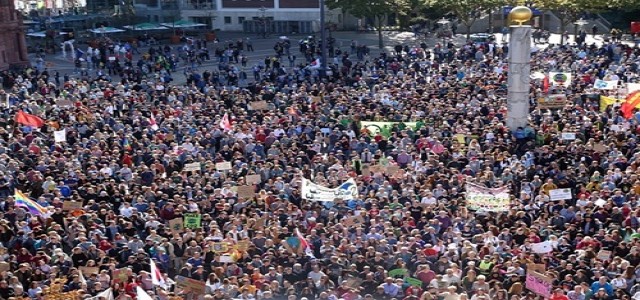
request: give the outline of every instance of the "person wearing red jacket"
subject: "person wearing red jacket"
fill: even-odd
[[[556,289],[552,295],[550,296],[549,300],[569,300],[569,298],[565,295],[563,290],[561,289]]]

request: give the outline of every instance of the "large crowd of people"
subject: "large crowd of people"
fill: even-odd
[[[542,79],[532,79],[530,125],[511,132],[505,125],[507,107],[508,45],[490,41],[480,43],[424,45],[400,45],[389,53],[372,54],[356,42],[336,54],[324,79],[316,66],[318,54],[313,45],[275,45],[274,55],[256,65],[243,87],[235,77],[245,47],[211,50],[219,59],[219,67],[187,69],[188,84],[173,84],[169,77],[181,55],[195,59],[197,51],[175,52],[169,47],[145,53],[138,62],[125,53],[120,81],[108,76],[69,77],[38,69],[2,73],[0,132],[0,299],[42,299],[52,294],[51,283],[62,283],[62,292],[85,298],[109,300],[104,291],[110,290],[115,299],[139,298],[138,286],[154,299],[384,299],[495,300],[547,298],[557,300],[638,299],[640,288],[640,221],[637,135],[640,131],[640,112],[625,119],[616,104],[601,108],[600,95],[624,100],[626,84],[638,82],[639,49],[620,43],[552,45],[532,53],[532,73],[571,72],[570,83],[550,86]],[[465,193],[469,183],[488,189],[506,187],[510,193],[509,206],[499,211],[470,210]],[[304,179],[331,189],[352,178],[357,187],[357,196],[342,195],[330,201],[310,201],[300,190]],[[566,95],[564,107],[540,108],[537,100],[548,95]],[[28,126],[14,118],[19,111],[43,119],[44,126]],[[595,79],[617,80],[620,88],[604,90],[594,88]],[[568,188],[571,198],[551,201],[550,191]],[[379,131],[363,129],[362,122],[392,122]],[[297,54],[303,62],[287,64],[286,59]],[[24,201],[38,203],[45,211],[33,210]],[[94,62],[93,67],[104,70],[109,63]]]

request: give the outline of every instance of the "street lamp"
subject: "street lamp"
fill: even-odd
[[[321,61],[320,74],[320,78],[324,78],[326,74],[327,64],[327,46],[326,33],[325,4],[325,0],[320,0],[320,12],[321,44]]]
[[[264,6],[259,9],[260,18],[259,16],[261,22],[260,22],[263,27],[263,33],[262,31],[263,37],[264,38],[266,38],[267,32],[267,21],[266,14],[267,8],[265,8]]]
[[[441,25],[442,47],[443,46],[444,48],[445,44],[445,38],[446,36],[444,28],[451,22],[444,17],[442,19],[437,22],[437,24]]]

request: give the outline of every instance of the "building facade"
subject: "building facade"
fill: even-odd
[[[315,0],[135,0],[137,16],[145,18],[150,22],[170,22],[177,18],[205,24],[211,29],[217,29],[227,31],[242,31],[254,33],[267,32],[271,34],[311,33],[319,31],[320,9],[320,0]],[[327,22],[339,24],[343,17],[342,12],[327,10]],[[166,14],[166,9],[162,10],[163,6],[177,7],[178,12]]]
[[[22,17],[16,9],[13,0],[0,0],[0,70],[4,70],[14,66],[29,65],[24,31]]]

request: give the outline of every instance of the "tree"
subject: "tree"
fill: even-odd
[[[489,12],[492,9],[500,6],[501,1],[497,0],[427,0],[429,6],[435,9],[443,9],[455,15],[466,28],[468,39],[470,36],[470,32],[471,28],[477,19],[481,17],[483,13]]]
[[[552,12],[559,18],[560,22],[561,44],[564,44],[564,34],[566,26],[579,19],[582,14],[589,13],[595,13],[613,9],[628,7],[638,3],[638,0],[556,0],[536,0],[533,2],[535,7]]]
[[[382,28],[387,18],[389,13],[393,12],[399,15],[405,15],[409,10],[409,0],[327,0],[326,3],[327,7],[331,9],[335,9],[339,8],[356,17],[366,19],[371,19],[373,22],[373,26],[378,33],[379,45],[381,49],[384,47],[382,31]]]

